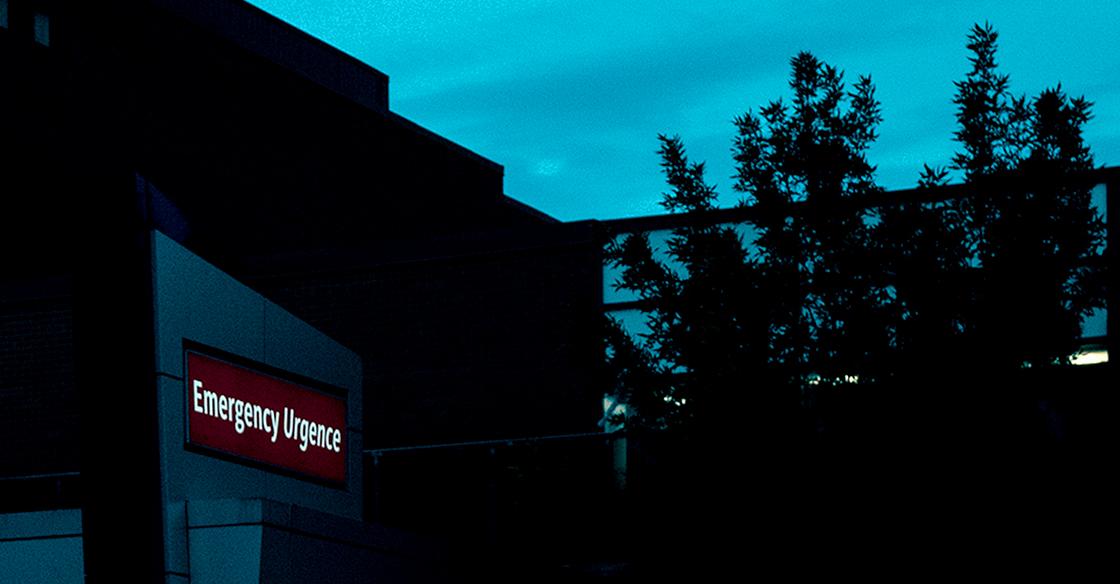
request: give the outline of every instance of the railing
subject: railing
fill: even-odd
[[[34,474],[0,477],[0,513],[8,513],[34,511],[49,509],[75,508],[80,506],[81,476],[79,472],[58,472],[55,473]]]
[[[1094,351],[1092,358],[1075,359],[1075,364],[1098,363],[1105,359],[1112,345],[1120,339],[1108,337],[1106,323],[1120,316],[1120,288],[1113,280],[1119,271],[1108,268],[1117,264],[1116,256],[1120,251],[1120,229],[1113,228],[1120,220],[1120,167],[1086,171],[1069,182],[1090,193],[1092,207],[1100,213],[1105,225],[1105,244],[1086,266],[1095,268],[1108,281],[1097,300],[1107,307],[1088,314],[1082,333],[1082,346],[1078,352]],[[674,215],[670,214],[602,222],[604,243],[618,240],[630,234],[644,233],[649,236],[655,259],[680,275],[685,268],[669,256],[664,242],[674,231],[684,227],[715,225],[732,228],[738,231],[749,254],[757,252],[753,244],[758,222],[767,216],[758,208],[744,207]],[[945,212],[936,208],[938,204],[971,198],[988,198],[1008,193],[1031,192],[1036,188],[1057,188],[1025,184],[1021,178],[993,179],[974,185],[954,185],[930,189],[917,189],[889,192],[858,201],[845,201],[843,205],[822,210],[803,203],[794,204],[781,211],[790,217],[808,217],[841,208],[861,214],[865,221],[877,216],[881,210],[904,204],[918,205],[933,213]],[[650,304],[629,290],[616,291],[613,287],[620,275],[619,267],[607,261],[604,265],[603,311],[621,320],[623,327],[637,337],[648,331],[644,318]],[[897,282],[888,279],[881,282],[894,290]]]
[[[623,491],[626,440],[624,434],[588,433],[371,450],[365,451],[365,483],[367,520],[408,530],[443,535],[480,545],[516,550],[520,557],[559,554],[588,555],[605,545],[611,511],[618,507]]]

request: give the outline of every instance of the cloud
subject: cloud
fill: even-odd
[[[536,163],[535,170],[536,174],[542,176],[549,177],[558,175],[563,169],[565,165],[563,160],[553,159],[544,159],[539,161]]]

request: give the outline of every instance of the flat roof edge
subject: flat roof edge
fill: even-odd
[[[411,120],[393,112],[389,112],[389,117],[393,120],[413,130],[417,133],[433,140],[456,152],[463,154],[476,161],[500,172],[504,175],[504,166],[472,150],[426,128]]]
[[[351,55],[242,0],[152,0],[153,5],[191,22],[253,53],[300,75],[357,103],[379,112],[388,112],[388,75]]]
[[[621,232],[654,231],[674,228],[683,225],[730,223],[750,221],[758,217],[763,211],[751,205],[722,207],[699,212],[671,213],[594,220],[607,231]],[[842,205],[848,207],[873,207],[905,202],[929,202],[967,195],[991,186],[1003,184],[1015,186],[1023,177],[1012,174],[986,178],[976,183],[954,183],[932,188],[912,188],[884,191],[860,200],[845,200]],[[1080,171],[1075,175],[1078,180],[1104,184],[1120,182],[1120,166],[1100,166],[1090,170]],[[799,212],[811,208],[801,201],[787,206],[786,210]]]

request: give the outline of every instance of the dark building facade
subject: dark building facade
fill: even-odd
[[[98,296],[125,283],[99,279],[90,251],[119,226],[120,201],[140,201],[141,211],[156,227],[362,355],[367,395],[367,448],[594,432],[601,408],[593,377],[597,360],[594,319],[601,301],[597,251],[590,224],[562,224],[504,195],[501,167],[390,112],[389,77],[241,1],[154,0],[95,5],[81,2],[6,0],[0,31],[0,59],[5,65],[0,132],[10,153],[3,162],[5,182],[0,216],[6,271],[0,283],[0,394],[5,415],[0,473],[6,476],[78,473],[81,412],[73,328],[82,328],[81,281],[94,281]]]
[[[731,224],[748,233],[752,209],[605,222],[561,223],[506,196],[500,166],[392,113],[388,76],[237,0],[131,0],[106,4],[57,0],[0,0],[0,138],[8,151],[0,161],[0,444],[0,512],[87,507],[64,518],[67,538],[110,532],[114,504],[154,517],[160,464],[141,442],[119,451],[101,447],[126,434],[96,434],[110,408],[90,396],[104,373],[126,392],[117,397],[121,419],[143,419],[160,405],[143,391],[159,374],[151,362],[151,274],[140,267],[147,234],[154,228],[360,357],[365,519],[456,538],[463,556],[489,545],[495,561],[479,563],[489,576],[501,564],[512,582],[545,572],[559,579],[611,574],[610,562],[644,554],[655,567],[710,519],[749,528],[756,501],[731,472],[753,465],[735,443],[724,444],[716,482],[677,472],[685,466],[646,464],[622,441],[603,432],[600,319],[605,311],[640,332],[642,305],[611,288],[616,274],[603,264],[602,245],[622,232],[650,232],[655,240],[684,225]],[[219,501],[204,517],[181,521],[189,532],[246,522],[268,539],[347,532],[336,548],[377,538],[350,524],[264,502],[249,513]],[[1079,427],[1106,428],[1098,391],[1062,411],[1084,415]],[[1120,310],[1094,319],[1086,355],[1115,343],[1107,325]],[[1114,377],[1114,364],[1079,368],[1077,385],[1095,388]],[[149,534],[163,538],[171,521],[152,519],[121,544],[142,549]],[[619,485],[657,484],[659,472],[675,476],[637,502],[620,497]],[[1102,200],[1119,192],[1114,168],[1097,174]],[[274,546],[274,581],[295,578],[277,567],[294,548]],[[719,559],[738,558],[740,539],[720,537]],[[422,565],[435,547],[405,546]],[[802,534],[795,526],[783,532],[793,551]],[[677,485],[702,505],[677,504]],[[888,193],[876,204],[891,204],[914,193]],[[84,504],[114,485],[99,507]],[[617,473],[629,455],[637,472]],[[1108,205],[1109,224],[1116,225],[1117,205]],[[956,196],[957,187],[924,196]],[[214,292],[201,286],[191,292],[203,298]],[[86,548],[111,560],[113,550]],[[1071,385],[1066,377],[1045,387]]]

